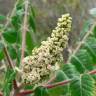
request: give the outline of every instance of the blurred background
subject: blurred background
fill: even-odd
[[[57,18],[61,16],[62,14],[66,13],[70,13],[73,18],[72,32],[70,34],[70,38],[69,45],[74,47],[75,42],[78,38],[80,32],[85,21],[88,20],[89,17],[90,19],[89,10],[96,7],[96,0],[91,0],[91,3],[90,0],[31,0],[32,2],[33,7],[35,11],[36,16],[35,21],[36,19],[36,31],[37,29],[36,34],[36,42],[40,43],[41,41],[46,39],[46,37],[50,34],[52,29],[56,26]],[[0,14],[6,15],[10,12],[11,12],[12,9],[14,5],[15,1],[16,0],[0,0]]]

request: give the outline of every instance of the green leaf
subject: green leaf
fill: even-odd
[[[71,93],[72,95],[70,96],[78,96],[76,95],[81,96],[95,96],[94,93],[94,81],[90,75],[86,74],[83,75],[82,74],[79,78],[77,77],[76,76],[70,84]]]
[[[49,92],[48,92],[47,88],[45,88],[40,86],[36,88],[35,91],[35,96],[49,96]]]
[[[3,49],[4,47],[2,42],[0,42],[0,60],[4,59],[4,54]]]
[[[12,45],[10,45],[6,48],[8,48],[8,51],[12,59],[16,59],[17,55],[16,50]]]
[[[69,85],[68,84],[66,85],[58,86],[54,88],[50,89],[49,88],[50,96],[61,96],[65,95],[66,96],[67,95],[69,90],[68,91]],[[60,82],[64,80],[68,80],[68,78],[62,70],[58,70],[56,73],[56,78],[54,82],[51,83],[53,83]]]
[[[17,39],[17,32],[13,29],[10,29],[6,30],[4,33],[3,31],[3,36],[6,41],[10,43],[15,43]]]
[[[21,48],[18,48],[17,53],[17,62],[16,66],[19,67],[20,66],[21,54]],[[25,54],[24,58],[25,57],[29,55],[27,51],[25,50],[24,56]]]
[[[28,19],[30,27],[33,31],[34,32],[36,32],[36,28],[35,24],[36,26],[35,21],[34,12],[32,6],[30,9],[29,20]]]
[[[32,5],[30,5],[30,11],[33,17],[35,18],[35,11]]]
[[[88,52],[86,52],[88,51],[84,49],[80,49],[78,52],[77,54],[76,52],[76,55],[72,57],[71,62],[77,69],[80,73],[82,73],[88,70],[92,70],[93,68],[92,64],[93,64],[92,58]]]
[[[70,64],[63,64],[62,68],[63,72],[68,76],[66,77],[73,78],[75,77],[73,76],[79,76],[80,75],[78,71],[76,69],[74,65]]]
[[[16,8],[18,10],[24,8],[24,0],[19,0],[17,5]]]
[[[5,77],[5,81],[3,89],[4,95],[5,96],[10,96],[10,92],[12,89],[12,83],[15,78],[16,74],[16,72],[11,69],[7,69]]]
[[[89,52],[87,53],[91,53],[90,54],[93,59],[93,62],[96,63],[96,53],[95,55],[96,51],[96,38],[90,36],[86,41],[84,44],[85,49]]]
[[[18,10],[17,9],[16,14],[18,16],[23,16],[24,14],[24,9],[22,8]]]
[[[93,32],[93,35],[96,39],[96,27],[95,25]]]
[[[12,17],[11,22],[15,29],[18,30],[19,30],[19,29],[21,26],[21,22],[20,17],[15,15],[15,16]]]
[[[30,33],[31,32],[27,32],[26,37],[26,43],[27,49],[29,52],[30,55],[32,51],[32,50],[35,46],[33,40],[32,41],[32,37]]]
[[[17,64],[16,64],[18,68],[20,65],[21,55],[21,51],[18,47],[17,54]]]
[[[3,15],[0,15],[0,20],[5,20],[7,18]]]

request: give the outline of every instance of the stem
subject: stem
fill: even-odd
[[[96,74],[96,70],[93,70],[88,73],[91,75],[92,75]]]
[[[3,96],[3,94],[4,93],[0,92],[0,96]]]
[[[28,90],[21,92],[15,96],[25,96],[29,94],[31,94],[35,91],[31,90]]]
[[[71,78],[70,80],[66,80],[53,84],[42,86],[49,89],[59,86],[62,86],[67,84],[71,82],[72,80]],[[27,90],[23,91],[20,93],[15,96],[25,96],[29,94],[31,94],[35,91],[33,90]],[[96,70],[91,70],[93,71],[88,72],[88,74],[92,75],[96,74]]]
[[[8,52],[6,47],[4,45],[4,52],[8,62],[11,69],[12,68],[14,71],[14,65],[12,60]],[[17,89],[18,88],[16,80],[13,80],[13,83],[14,87],[13,85],[14,89]]]
[[[87,38],[90,34],[90,32],[91,34],[93,30],[96,25],[96,23],[94,24],[93,24],[89,31],[88,31],[82,40],[78,45],[74,51],[71,56],[69,56],[67,63],[70,63],[70,61],[73,55],[75,55],[81,47],[84,42],[85,42]]]
[[[25,12],[23,25],[22,32],[22,42],[21,55],[21,62],[23,65],[22,59],[23,61],[24,55],[24,53],[26,45],[26,39],[27,27],[27,21],[28,9],[28,2],[29,4],[28,0],[26,0],[25,3]]]
[[[10,56],[8,52],[6,47],[4,45],[4,52],[6,57],[9,64],[10,68],[14,69],[14,66]]]
[[[57,87],[55,86],[60,86],[61,84],[61,86],[66,84],[70,82],[72,80],[64,80],[64,81],[53,84],[44,86],[49,89],[52,88]]]

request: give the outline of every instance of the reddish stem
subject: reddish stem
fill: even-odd
[[[0,92],[0,96],[3,96],[3,94],[4,93]]]
[[[15,79],[13,81],[13,85],[14,89],[18,89],[18,85]]]
[[[33,90],[25,90],[27,91],[23,91],[16,95],[17,96],[25,96],[29,94],[31,94],[35,91]]]
[[[12,60],[8,52],[6,47],[4,45],[4,52],[5,54],[10,67],[10,68],[14,70],[14,65]],[[16,80],[13,80],[13,85],[14,89],[17,89],[17,84]]]
[[[57,86],[61,86],[66,84],[70,82],[72,80],[64,80],[64,81],[53,84],[44,86],[49,89],[52,88],[56,87]]]
[[[93,70],[88,73],[91,75],[96,74],[96,70]]]

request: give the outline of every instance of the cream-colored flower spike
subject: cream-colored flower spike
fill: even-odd
[[[64,14],[66,15],[62,15],[62,17],[58,19],[57,27],[53,30],[51,36],[47,38],[47,40],[42,42],[40,47],[39,48],[35,48],[32,52],[32,56],[29,56],[25,57],[23,61],[24,61],[24,65],[22,66],[23,72],[22,78],[24,83],[28,83],[35,84],[41,83],[47,80],[51,73],[59,68],[59,63],[62,62],[63,58],[61,57],[63,57],[61,53],[66,46],[67,46],[68,38],[69,30],[70,32],[71,28],[72,19],[69,14]]]

